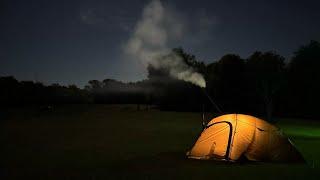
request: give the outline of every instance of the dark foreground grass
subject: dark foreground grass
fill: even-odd
[[[136,111],[134,106],[82,105],[57,106],[50,110],[40,110],[35,107],[13,109],[6,113],[2,113],[0,124],[0,179],[7,179],[199,179],[204,178],[209,179],[229,179],[233,178],[244,179],[319,179],[320,161],[320,123],[303,120],[281,119],[278,124],[291,139],[307,160],[307,164],[237,163],[225,163],[210,161],[189,160],[185,158],[185,153],[193,144],[201,130],[200,114],[196,113],[168,112],[162,112],[157,110],[143,111]]]

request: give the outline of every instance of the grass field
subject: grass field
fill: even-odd
[[[204,178],[209,179],[229,179],[233,178],[246,179],[318,179],[320,174],[320,126],[320,122],[294,119],[280,119],[278,124],[294,143],[307,160],[307,164],[237,163],[225,163],[210,161],[189,160],[185,158],[185,153],[193,144],[201,130],[200,113],[164,112],[156,110],[143,111],[136,111],[135,106],[99,105],[64,105],[48,110],[39,111],[36,107],[14,109],[1,113],[0,128],[0,179],[116,179],[199,179]]]

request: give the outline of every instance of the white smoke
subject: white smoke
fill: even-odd
[[[145,66],[151,65],[155,68],[163,68],[167,69],[172,77],[189,82],[204,88],[206,86],[206,82],[201,74],[196,72],[184,62],[181,57],[173,52],[168,46],[170,40],[182,38],[184,25],[182,20],[173,12],[171,12],[163,6],[160,0],[152,0],[143,10],[142,18],[137,23],[132,35],[127,43],[125,47],[126,52],[138,59],[140,59]]]

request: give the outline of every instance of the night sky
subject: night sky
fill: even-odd
[[[54,83],[67,84],[75,84],[82,87],[86,84],[88,80],[95,79],[102,80],[108,78],[112,78],[124,81],[134,81],[144,79],[146,71],[139,61],[134,60],[125,55],[123,47],[130,37],[136,23],[140,19],[143,8],[151,0],[119,0],[113,1],[109,0],[99,1],[67,0],[63,1],[53,0],[1,0],[0,5],[0,76],[14,75],[18,80],[33,80],[40,81],[46,84]],[[246,59],[255,50],[266,51],[273,50],[286,57],[290,57],[295,50],[300,46],[307,43],[311,40],[320,40],[320,1],[264,0],[241,1],[237,0],[171,0],[162,2],[176,12],[188,25],[188,31],[181,40],[171,43],[172,48],[181,46],[191,53],[196,55],[199,59],[208,63],[217,60],[222,56],[228,53],[235,53]]]

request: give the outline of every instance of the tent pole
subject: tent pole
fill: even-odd
[[[202,104],[202,125],[203,131],[206,127],[205,116],[205,106],[206,105]]]
[[[210,101],[214,106],[219,113],[222,113],[221,109],[219,107],[213,100],[209,95],[205,89],[206,88],[201,88],[203,92],[208,98]]]

